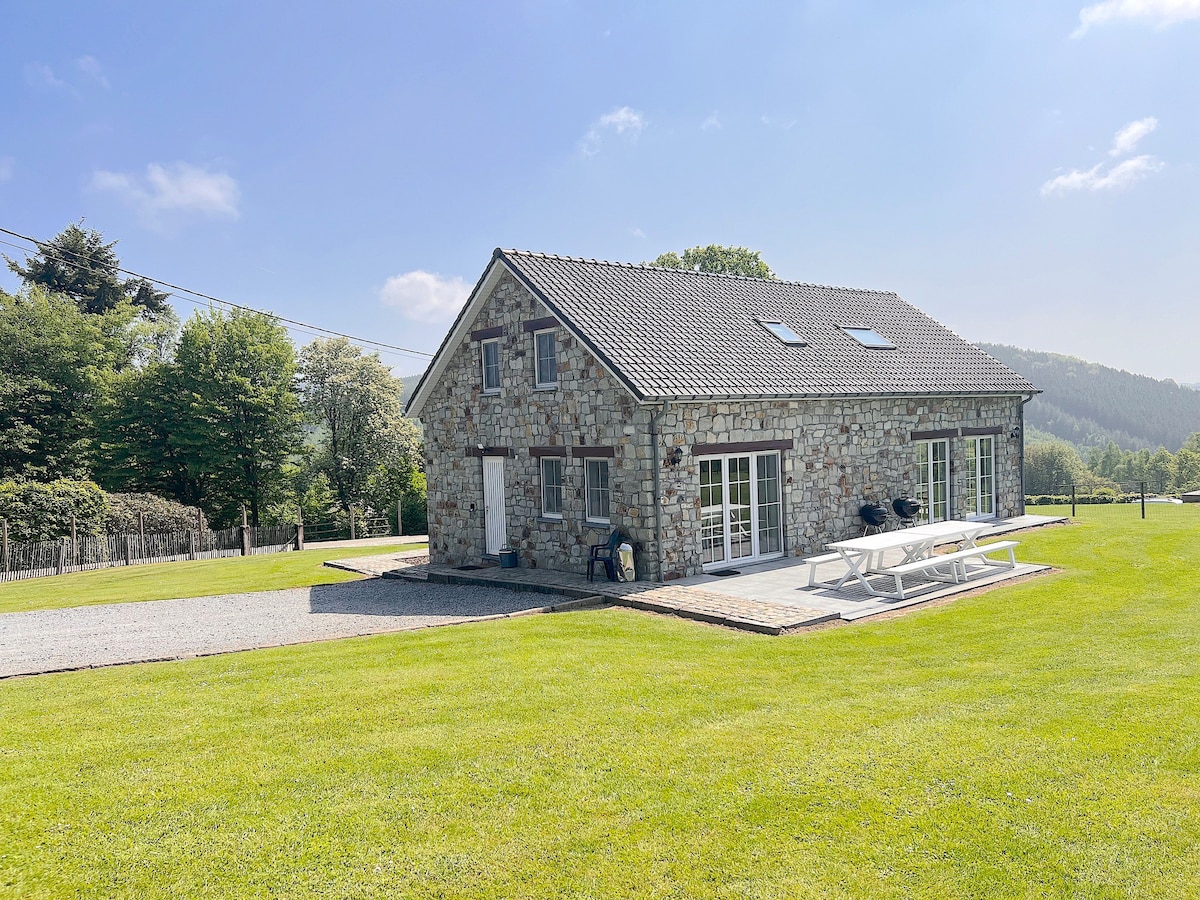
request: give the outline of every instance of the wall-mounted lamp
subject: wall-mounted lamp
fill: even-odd
[[[1010,432],[1009,437],[1014,440],[1020,439],[1022,434],[1020,426],[1014,426]]]
[[[683,451],[681,447],[674,447],[672,450],[668,451],[665,457],[665,461],[666,465],[673,467],[677,466],[681,461],[683,456]]]

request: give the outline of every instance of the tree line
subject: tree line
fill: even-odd
[[[1071,484],[1090,492],[1117,489],[1144,482],[1148,490],[1157,493],[1181,493],[1200,488],[1200,431],[1190,435],[1179,450],[1173,454],[1162,446],[1152,453],[1149,449],[1124,450],[1114,442],[1089,450],[1086,461],[1074,446],[1064,441],[1051,440],[1032,443],[1026,447],[1025,464],[1025,492],[1029,495],[1063,494],[1069,492]]]
[[[238,521],[243,504],[252,524],[328,519],[352,508],[387,513],[403,498],[407,509],[423,518],[424,496],[421,439],[417,426],[400,415],[402,384],[374,354],[367,354],[343,338],[317,339],[297,350],[285,328],[270,315],[246,310],[201,309],[181,324],[164,294],[142,279],[122,279],[114,244],[95,231],[72,224],[23,263],[7,259],[23,285],[14,295],[0,291],[0,481],[91,480],[108,491],[149,493],[203,509],[209,521],[220,527]]]

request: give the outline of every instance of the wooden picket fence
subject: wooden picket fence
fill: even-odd
[[[100,535],[85,535],[53,541],[10,543],[5,539],[0,547],[0,582],[39,577],[86,570],[169,561],[208,559],[251,554],[266,554],[302,548],[304,535],[295,525],[258,527],[236,527],[214,531],[209,530],[163,533]]]

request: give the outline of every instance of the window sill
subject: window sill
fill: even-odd
[[[499,397],[501,393],[501,389],[485,389],[481,391],[481,396],[494,397]]]
[[[611,520],[589,519],[584,520],[584,526],[596,529],[610,528],[611,524]]]
[[[543,515],[536,518],[536,522],[547,524],[556,524],[561,525],[565,523],[565,518],[561,516]]]
[[[535,391],[541,391],[545,392],[558,390],[559,386],[558,384],[549,384],[547,385],[535,385],[534,388]]]

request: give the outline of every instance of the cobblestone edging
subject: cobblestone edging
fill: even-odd
[[[451,585],[487,585],[517,591],[554,594],[577,599],[598,595],[607,603],[765,634],[778,635],[788,630],[810,626],[838,619],[838,614],[811,608],[754,601],[706,591],[695,587],[671,585],[657,586],[644,582],[626,583],[596,582],[580,584],[577,576],[545,570],[502,569],[498,567],[466,572],[448,566],[430,564],[402,567],[383,573],[382,577]],[[546,607],[545,611],[558,611],[556,607]]]

